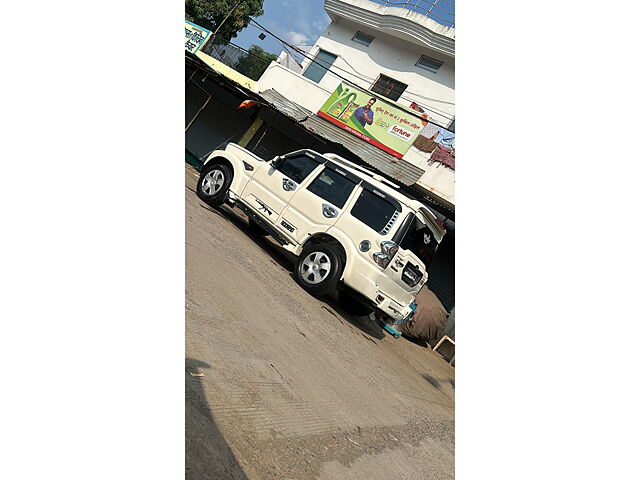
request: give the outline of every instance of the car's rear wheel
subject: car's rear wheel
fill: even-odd
[[[335,290],[342,274],[344,267],[344,261],[334,246],[327,244],[313,244],[304,248],[301,254],[298,256],[294,270],[294,277],[296,281],[300,286],[313,295],[320,296],[327,294]]]
[[[197,184],[196,191],[199,198],[209,205],[215,207],[223,204],[232,179],[232,171],[227,165],[221,164],[214,164],[210,165],[206,164],[203,169]]]

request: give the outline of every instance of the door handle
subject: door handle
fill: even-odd
[[[338,210],[333,207],[333,206],[326,204],[322,204],[322,211],[324,216],[328,218],[335,218],[338,214]]]
[[[282,182],[283,184],[283,189],[287,191],[293,191],[297,187],[296,183],[287,178],[283,178]]]

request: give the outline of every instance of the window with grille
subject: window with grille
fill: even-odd
[[[409,86],[385,75],[381,74],[377,80],[372,87],[371,90],[385,97],[395,101],[399,99],[402,94],[406,89]]]
[[[373,36],[357,31],[352,40],[363,45],[368,46],[369,46],[372,41],[374,38]]]
[[[440,68],[444,63],[440,61],[427,56],[423,55],[415,65],[434,73],[437,73]]]

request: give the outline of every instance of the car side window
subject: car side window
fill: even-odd
[[[318,162],[305,155],[295,156],[286,158],[275,168],[280,172],[295,182],[300,183],[318,166]]]
[[[376,195],[369,190],[363,189],[359,197],[354,204],[351,210],[351,215],[365,224],[377,232],[382,232],[393,217],[396,212],[396,208],[388,201]]]
[[[355,187],[355,183],[334,171],[326,168],[309,184],[307,189],[314,194],[327,201],[338,208],[343,208],[349,196]]]

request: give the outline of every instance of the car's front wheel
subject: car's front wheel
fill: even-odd
[[[300,286],[313,295],[318,296],[327,294],[335,290],[342,274],[344,267],[344,261],[334,246],[327,244],[313,244],[304,248],[301,254],[298,256],[294,270],[294,277],[296,281]]]
[[[218,206],[223,204],[232,179],[232,171],[227,165],[221,164],[213,164],[204,166],[197,184],[196,191],[199,198],[212,207]]]

